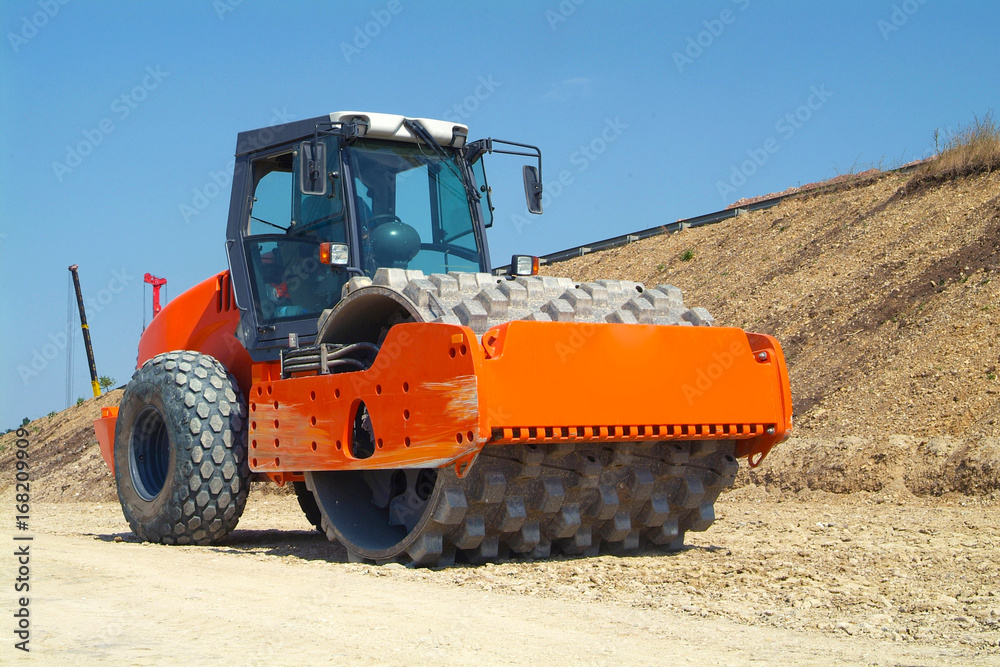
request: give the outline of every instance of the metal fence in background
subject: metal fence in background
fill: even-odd
[[[555,252],[539,257],[540,265],[556,263],[592,253],[622,246],[650,237],[678,232],[684,229],[693,228],[721,222],[754,211],[770,208],[791,197],[802,195],[813,195],[844,186],[845,182],[840,182],[785,194],[737,207],[706,214],[634,232]],[[915,169],[920,164],[912,164],[899,168],[880,172],[877,177],[898,173],[906,173]],[[494,268],[494,273],[498,275],[505,273],[509,269],[509,265]]]

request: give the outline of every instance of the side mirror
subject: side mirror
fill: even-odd
[[[321,142],[302,142],[299,147],[298,179],[300,192],[305,195],[327,195],[326,163],[326,144]]]
[[[523,168],[523,173],[525,192],[528,211],[533,214],[542,214],[542,184],[539,177],[539,172],[537,167],[526,164]]]

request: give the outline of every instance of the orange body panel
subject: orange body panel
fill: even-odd
[[[94,427],[102,457],[114,475],[114,441],[116,421],[119,407],[102,407],[101,412],[101,418],[94,421]]]
[[[457,460],[459,474],[485,444],[658,440],[725,439],[741,440],[738,451],[755,465],[791,429],[791,406],[786,367],[776,340],[730,328],[536,322],[517,321],[495,328],[478,341],[470,328],[444,324],[401,324],[391,329],[372,368],[360,372],[278,379],[275,364],[256,374],[250,395],[250,470],[269,473],[438,466]],[[350,453],[351,428],[360,400],[368,407],[378,445],[372,457],[360,459]]]
[[[459,326],[436,324],[405,324],[392,327],[373,366],[365,371],[328,375],[315,375],[286,379],[264,379],[254,383],[250,393],[249,453],[251,470],[265,473],[313,470],[340,470],[374,468],[437,467],[480,449],[486,437],[480,431],[476,362],[475,349],[480,349],[471,330]],[[370,459],[358,459],[350,454],[351,433],[355,414],[361,401],[368,407],[378,447]]]
[[[152,320],[141,336],[138,348],[137,368],[157,354],[179,350],[191,350],[213,356],[232,373],[244,394],[248,393],[252,379],[252,361],[246,350],[234,336],[240,317],[233,297],[228,270],[203,281],[174,298]],[[114,436],[118,409],[102,408],[102,417],[93,423],[103,457],[113,473]]]
[[[137,368],[147,360],[158,354],[178,350],[193,350],[212,356],[224,365],[234,376],[245,395],[249,389],[251,381],[251,358],[234,334],[239,321],[239,312],[235,305],[228,271],[224,271],[190,288],[170,301],[151,322],[144,332],[139,342]]]
[[[777,379],[772,361],[758,362],[745,333],[741,329],[600,324],[511,322],[488,332],[484,338],[493,351],[486,372],[492,426],[523,431],[520,436],[504,434],[498,441],[509,442],[547,439],[544,435],[529,436],[524,431],[533,428],[583,427],[595,430],[609,427],[670,425],[689,428],[685,435],[712,437],[719,426],[754,428],[780,421],[773,385]]]

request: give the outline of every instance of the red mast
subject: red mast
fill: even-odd
[[[168,283],[166,279],[154,276],[147,272],[144,276],[144,282],[151,285],[153,290],[153,315],[154,317],[161,311],[160,296],[160,288]]]

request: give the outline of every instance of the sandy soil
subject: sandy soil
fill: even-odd
[[[200,664],[221,660],[238,664],[302,664],[318,660],[364,664],[613,664],[664,664],[668,659],[693,664],[798,664],[941,665],[1000,664],[1000,566],[995,557],[1000,544],[997,498],[924,501],[887,495],[811,493],[774,497],[756,486],[728,493],[719,501],[719,521],[707,533],[691,535],[692,548],[678,554],[525,562],[432,570],[347,563],[345,552],[309,529],[292,497],[255,494],[239,527],[222,546],[170,547],[139,543],[129,531],[116,504],[64,503],[38,505],[34,511],[35,540],[32,544],[32,657],[46,662],[155,664],[170,658]],[[19,656],[5,641],[0,663]],[[10,613],[11,596],[4,596],[4,614]]]

